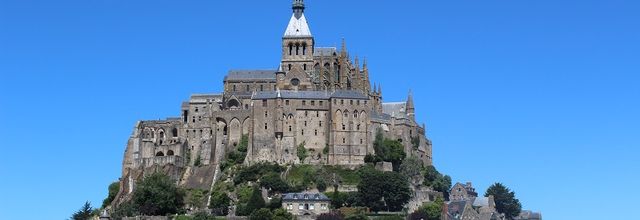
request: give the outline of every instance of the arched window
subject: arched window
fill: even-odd
[[[295,45],[296,49],[296,55],[299,55],[299,51],[300,47],[299,49],[300,45],[298,44]]]
[[[157,152],[156,155],[157,157],[161,157],[164,156],[164,153],[161,151]]]
[[[167,152],[167,156],[173,156],[174,154],[175,153],[171,150],[168,150]]]
[[[307,64],[303,64],[303,69],[306,70],[307,70]]]
[[[289,55],[292,55],[293,46],[294,45],[290,43],[289,46]]]
[[[291,70],[292,68],[292,64],[288,64],[288,70]]]
[[[303,47],[302,54],[305,55],[306,55],[306,51],[307,47],[306,42],[304,45],[303,43]]]
[[[177,128],[173,128],[172,131],[173,138],[174,137],[178,137],[178,129]]]

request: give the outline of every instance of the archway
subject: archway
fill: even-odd
[[[161,151],[160,151],[156,153],[156,157],[160,157],[164,156],[164,153]]]

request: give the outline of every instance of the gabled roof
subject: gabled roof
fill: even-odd
[[[286,31],[285,29],[284,37],[311,37],[312,35],[306,19],[303,13],[300,17],[301,18],[296,18],[295,14],[293,14],[288,25]]]
[[[391,103],[384,103],[382,104],[383,112],[384,113],[396,118],[405,118],[407,117],[406,110],[406,102],[395,102]]]
[[[300,193],[289,193],[283,194],[282,199],[283,202],[290,201],[332,201],[327,196],[322,193],[317,193],[304,192]]]
[[[275,74],[277,70],[230,70],[224,80],[227,81],[253,80],[275,80],[276,78]]]

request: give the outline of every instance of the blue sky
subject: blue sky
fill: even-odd
[[[630,210],[640,195],[634,187],[639,185],[640,81],[640,2],[615,0],[546,0],[370,1],[308,0],[306,14],[318,46],[337,46],[345,37],[351,55],[367,56],[373,81],[383,83],[384,101],[404,101],[410,88],[414,92],[418,120],[427,124],[429,137],[433,140],[435,165],[455,181],[472,181],[481,193],[493,182],[502,182],[514,190],[525,208],[543,212],[544,219],[627,219]],[[289,0],[268,1],[66,0],[0,0],[0,149],[3,154],[0,164],[0,219],[66,219],[88,199],[97,207],[106,196],[108,184],[119,178],[125,144],[136,121],[178,116],[180,105],[191,93],[221,92],[223,75],[230,69],[276,68],[279,60],[280,40],[291,14]]]

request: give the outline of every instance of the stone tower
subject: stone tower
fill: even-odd
[[[290,75],[289,73],[293,71],[298,73],[296,77],[278,78],[278,80],[283,81],[285,86],[287,86],[294,90],[305,90],[311,87],[311,80],[308,75],[312,70],[313,66],[314,39],[304,14],[304,10],[305,8],[303,0],[294,0],[292,8],[293,10],[293,14],[285,31],[282,41],[282,57],[281,64],[283,69],[287,74],[282,76]],[[305,82],[309,85],[304,86]]]

